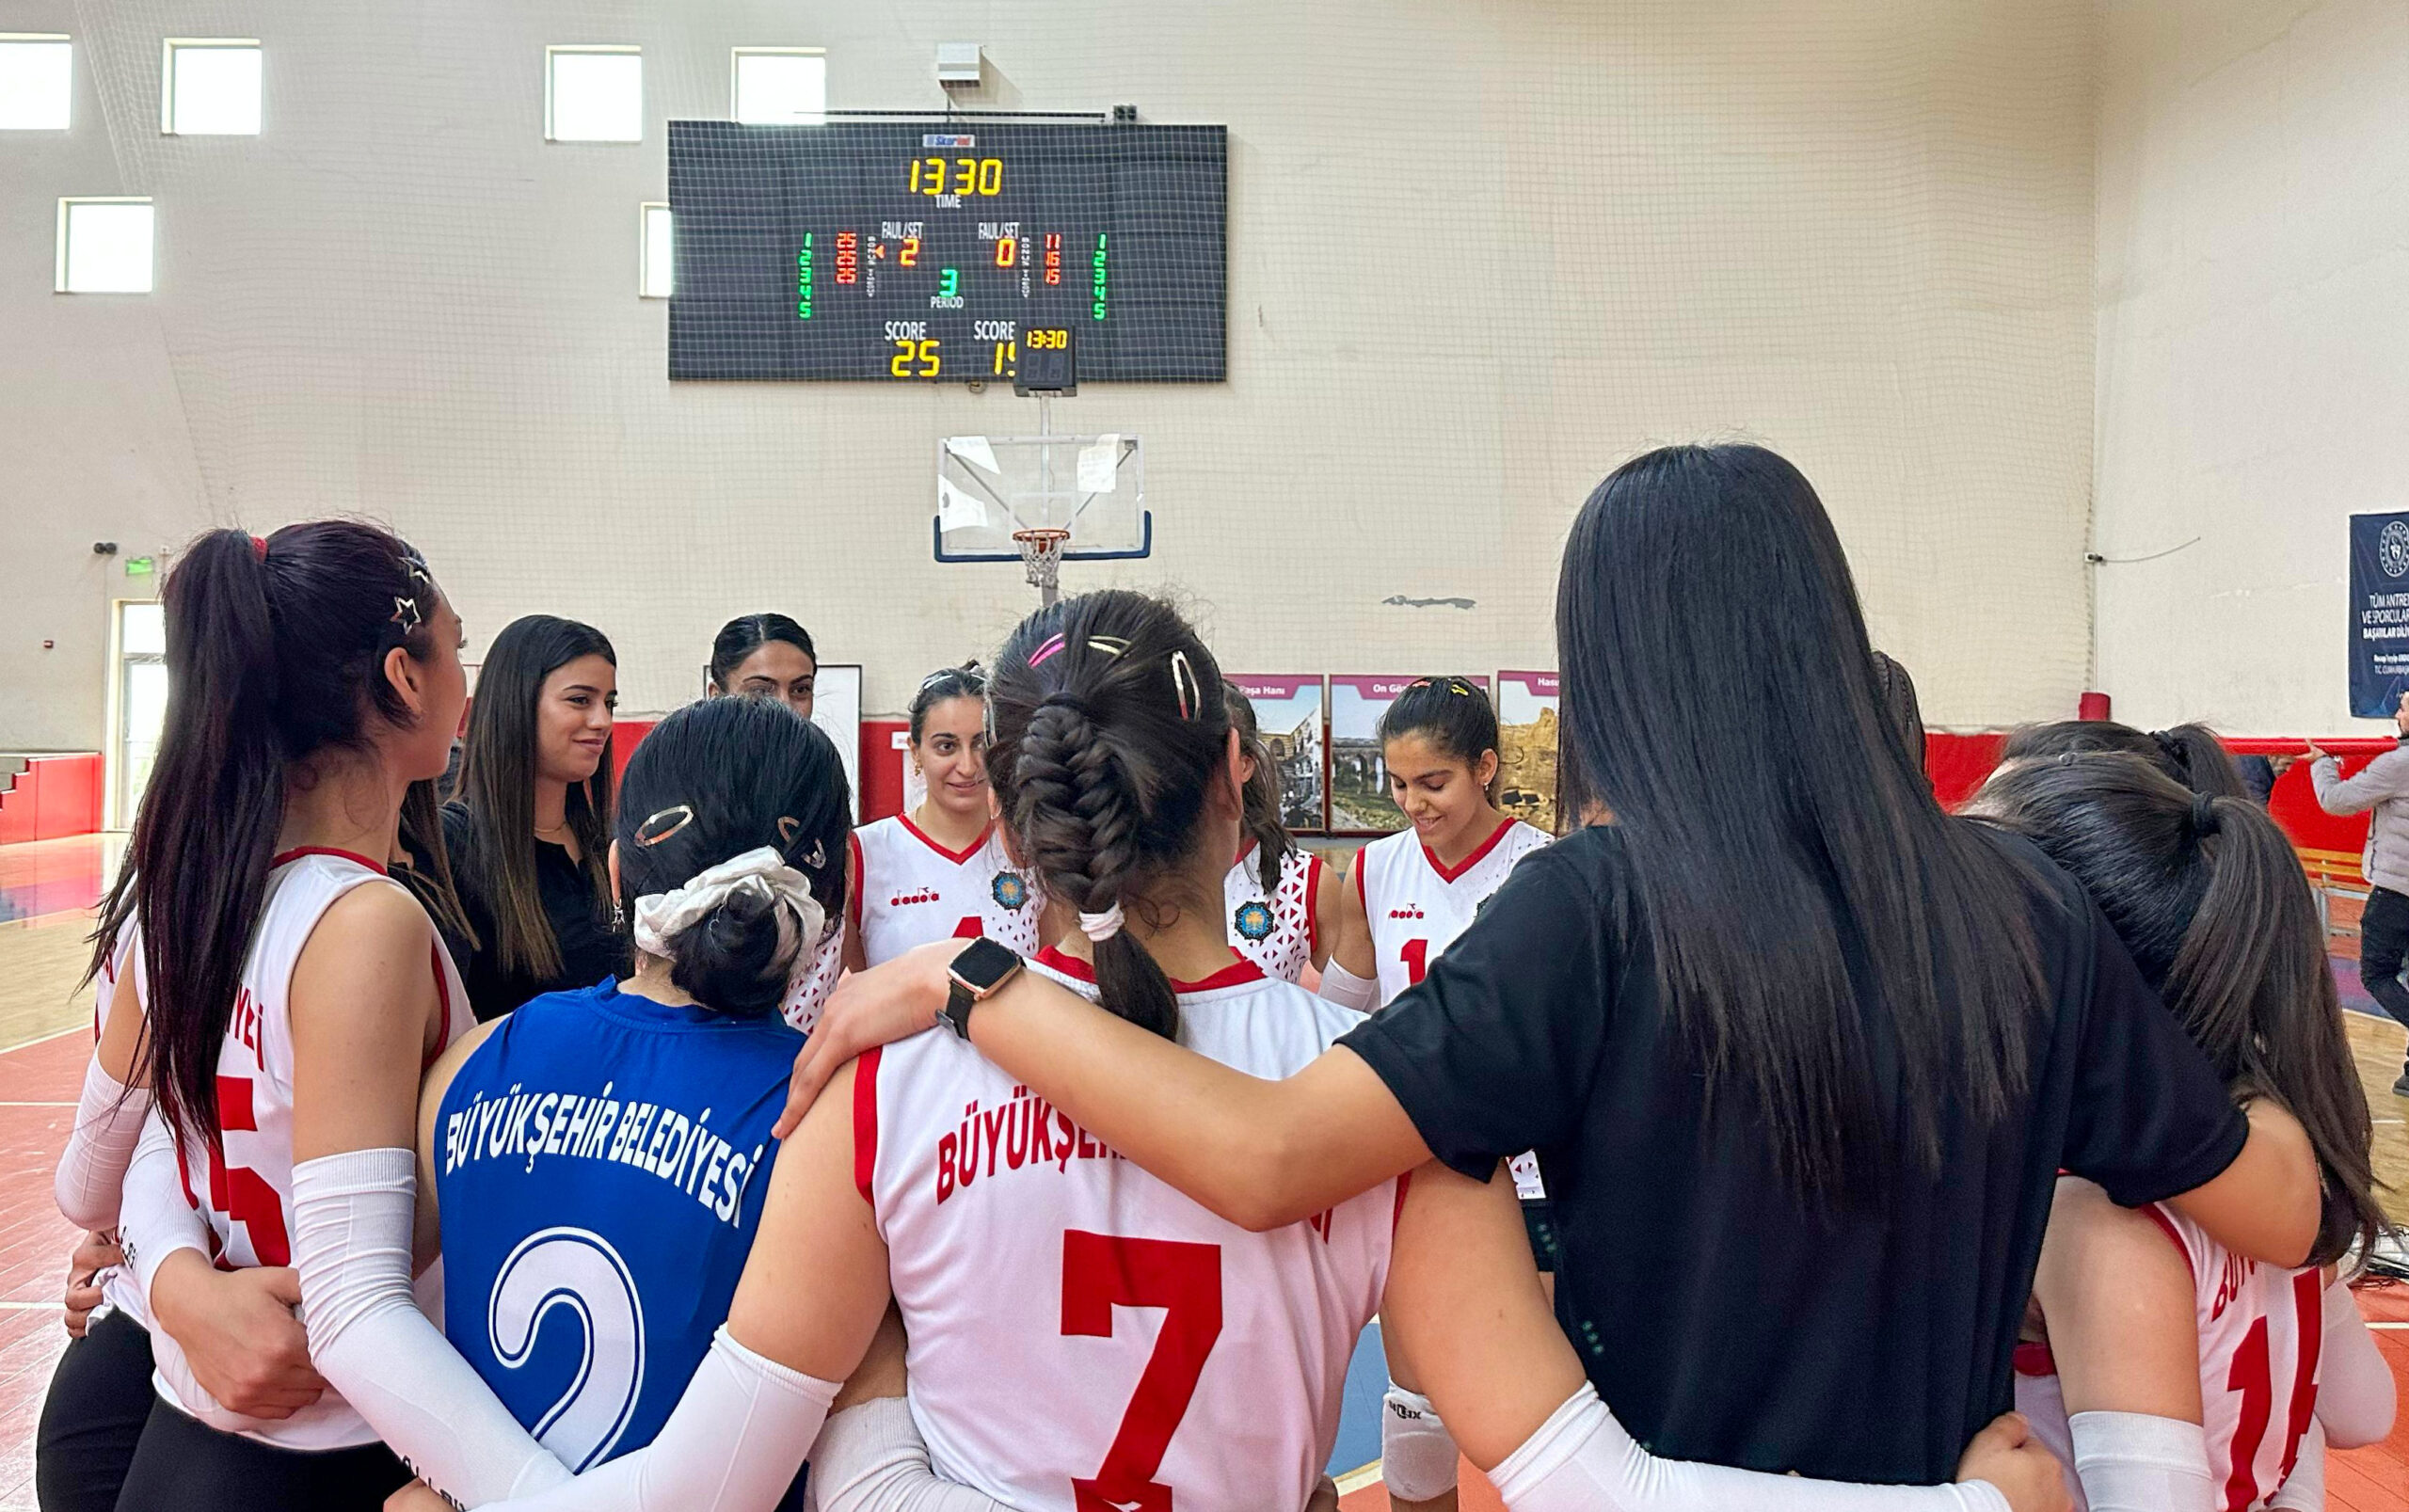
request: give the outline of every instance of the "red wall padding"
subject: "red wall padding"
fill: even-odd
[[[905,721],[864,720],[860,725],[861,816],[863,823],[901,812],[902,805],[901,769],[892,743],[894,735],[909,728]],[[620,720],[614,724],[613,748],[614,778],[622,778],[636,746],[658,722],[647,720]],[[0,841],[7,836],[0,831]]]
[[[104,772],[99,753],[78,753],[61,756],[35,757],[16,778],[13,788],[0,795],[0,844],[94,834],[101,828]]]

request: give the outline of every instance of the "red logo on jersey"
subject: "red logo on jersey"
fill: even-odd
[[[899,908],[916,905],[938,902],[942,900],[941,895],[935,888],[923,888],[913,892],[898,894],[890,898],[889,906]]]
[[[935,1180],[937,1203],[997,1171],[999,1157],[1008,1171],[1052,1163],[1061,1174],[1072,1160],[1124,1158],[1044,1099],[1030,1094],[1026,1087],[1015,1087],[1010,1103],[985,1110],[976,1101],[966,1106],[960,1129],[938,1138]]]
[[[1389,912],[1387,916],[1394,920],[1404,919],[1422,919],[1426,917],[1425,912],[1418,906],[1410,906],[1405,908],[1394,909]]]

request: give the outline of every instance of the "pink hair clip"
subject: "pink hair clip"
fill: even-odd
[[[1062,650],[1065,645],[1064,633],[1058,632],[1042,645],[1029,658],[1028,665],[1033,670]]]

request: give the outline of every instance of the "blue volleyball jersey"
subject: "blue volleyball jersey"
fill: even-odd
[[[594,988],[539,995],[513,1012],[461,1066],[443,1095],[433,1143],[445,1271],[445,1333],[516,1416],[575,1472],[650,1442],[675,1406],[727,1313],[766,1197],[776,1143],[771,1134],[803,1036],[777,1020],[737,1022],[697,1008],[664,1006],[605,982]]]

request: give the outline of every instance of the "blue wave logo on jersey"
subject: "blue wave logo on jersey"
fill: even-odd
[[[1007,911],[1017,911],[1028,902],[1029,895],[1029,883],[1018,874],[1008,869],[997,873],[994,879],[991,889],[992,896],[997,904]]]
[[[1234,927],[1240,937],[1250,942],[1259,943],[1271,935],[1275,927],[1275,919],[1271,909],[1263,900],[1255,899],[1240,904],[1234,915]]]

